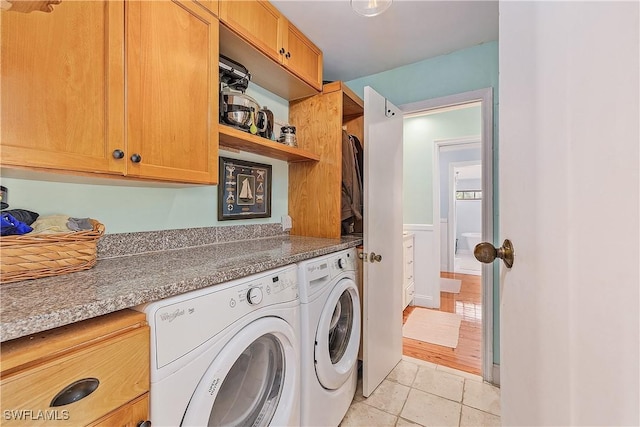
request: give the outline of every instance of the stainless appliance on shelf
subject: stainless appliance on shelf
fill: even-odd
[[[251,78],[251,74],[245,66],[223,55],[220,55],[219,62],[220,88],[220,123],[228,125],[253,134],[257,134],[271,140],[273,125],[273,114],[265,108],[261,109],[257,101],[245,94]]]

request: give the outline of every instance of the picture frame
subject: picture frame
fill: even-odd
[[[272,165],[256,163],[232,158],[219,157],[218,207],[218,221],[271,217],[272,177]]]

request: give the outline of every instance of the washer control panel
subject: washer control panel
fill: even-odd
[[[355,249],[342,252],[333,259],[332,265],[334,270],[336,274],[340,272],[349,271],[357,271],[357,264],[356,260],[357,256]]]

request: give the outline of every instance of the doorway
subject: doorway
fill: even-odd
[[[404,339],[404,353],[409,356],[420,358],[442,365],[482,375],[486,381],[493,382],[493,270],[471,262],[472,246],[476,240],[493,241],[493,145],[492,92],[490,88],[401,106],[405,119],[460,110],[478,109],[480,125],[473,131],[435,138],[431,144],[431,152],[424,168],[430,170],[431,191],[422,193],[425,199],[430,200],[432,215],[417,225],[416,218],[405,218],[405,229],[432,231],[430,240],[416,239],[416,263],[430,266],[420,275],[416,271],[414,300],[404,313],[405,321],[414,310],[428,309],[452,313],[462,316],[458,344],[454,349]],[[481,213],[472,222],[455,217],[455,212],[467,214],[473,211]],[[441,289],[441,279],[458,283],[459,289]],[[405,173],[405,201],[409,190],[416,194]],[[440,166],[440,159],[457,156],[457,160],[450,160],[445,168]],[[476,158],[460,156],[464,151],[475,150]],[[409,203],[420,204],[419,196]],[[447,183],[444,189],[439,188],[441,183]],[[420,241],[427,247],[419,248]],[[405,142],[408,130],[405,126]]]

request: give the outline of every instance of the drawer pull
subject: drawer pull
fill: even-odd
[[[98,388],[99,384],[99,380],[95,378],[84,378],[69,385],[59,392],[53,399],[50,405],[50,407],[64,406],[82,399],[88,396]]]

